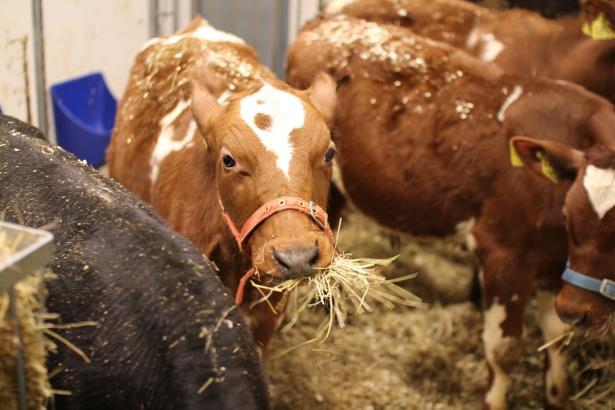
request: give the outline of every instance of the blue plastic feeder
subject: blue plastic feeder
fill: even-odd
[[[117,103],[107,86],[101,73],[99,72],[52,85],[51,92],[57,140],[58,144],[92,166],[97,167],[104,163],[106,146],[108,146],[115,118]]]

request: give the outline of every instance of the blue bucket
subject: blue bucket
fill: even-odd
[[[112,130],[114,125],[117,103],[107,86],[101,73],[99,72],[55,84],[51,88],[51,95],[54,113],[57,144],[92,166],[97,167],[104,163],[106,149],[109,143]]]

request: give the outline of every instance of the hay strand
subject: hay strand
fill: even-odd
[[[341,328],[345,327],[349,316],[374,311],[376,305],[381,305],[388,309],[392,309],[399,305],[413,307],[423,306],[422,300],[396,283],[414,278],[417,274],[409,274],[389,280],[380,274],[381,269],[395,261],[397,257],[393,257],[385,259],[352,258],[346,253],[339,253],[334,256],[329,266],[320,270],[317,274],[311,277],[287,280],[272,286],[261,284],[251,281],[252,285],[264,296],[256,302],[267,301],[269,295],[276,293],[295,293],[294,300],[294,308],[290,309],[289,322],[282,328],[282,332],[286,332],[298,321],[299,317],[306,309],[320,306],[328,310],[329,314],[319,326],[313,338],[300,345],[308,344],[315,341],[324,342],[330,334],[332,327],[336,324]],[[303,290],[300,302],[297,295],[299,290]]]

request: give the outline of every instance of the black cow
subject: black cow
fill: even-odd
[[[60,314],[62,324],[95,320],[99,326],[58,330],[61,335],[83,350],[92,362],[88,364],[59,342],[58,353],[49,355],[48,368],[62,370],[50,380],[53,388],[71,391],[71,396],[55,396],[55,407],[59,409],[257,409],[269,407],[266,380],[253,339],[227,291],[199,251],[185,239],[167,227],[152,209],[117,184],[77,161],[72,155],[38,138],[40,131],[9,117],[0,115],[0,214],[5,211],[5,219],[35,227],[48,225],[55,236],[55,252],[50,267],[59,277],[46,282],[48,291],[47,310]]]

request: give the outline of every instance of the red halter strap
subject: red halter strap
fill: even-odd
[[[306,201],[300,198],[294,197],[280,197],[267,202],[258,209],[249,217],[240,230],[236,226],[220,201],[223,218],[236,242],[240,250],[247,255],[244,245],[246,240],[261,223],[273,215],[279,212],[289,210],[300,212],[309,216],[318,227],[323,230],[333,245],[335,245],[333,234],[329,226],[327,213],[313,201]],[[235,300],[237,304],[242,304],[246,285],[251,277],[256,273],[256,268],[252,267],[240,280]]]

